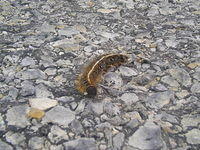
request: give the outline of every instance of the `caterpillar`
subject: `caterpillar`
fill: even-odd
[[[97,86],[100,81],[101,81],[102,75],[104,75],[110,68],[114,67],[118,67],[123,64],[127,63],[129,59],[128,55],[122,54],[105,54],[99,56],[87,65],[84,70],[78,77],[75,83],[76,87],[77,90],[81,93],[86,94],[90,97],[93,97],[97,95]]]

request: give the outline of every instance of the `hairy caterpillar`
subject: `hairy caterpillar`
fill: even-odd
[[[128,62],[129,57],[127,55],[123,54],[105,54],[99,56],[87,66],[86,67],[84,71],[78,77],[75,83],[76,85],[77,90],[82,93],[87,93],[88,96],[92,97],[96,95],[97,93],[97,84],[101,81],[102,75],[103,75],[112,67],[117,67],[123,64]]]

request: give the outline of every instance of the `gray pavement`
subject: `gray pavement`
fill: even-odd
[[[200,1],[196,0],[0,0],[0,150],[134,150],[200,150]],[[96,56],[106,53],[122,53],[129,54],[132,61],[116,69],[112,69],[102,77],[102,81],[98,86],[98,95],[94,98],[87,98],[75,89],[74,82],[85,64]]]

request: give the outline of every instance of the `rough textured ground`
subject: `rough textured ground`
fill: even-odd
[[[189,150],[197,150],[200,146],[200,1],[195,0],[65,0],[0,0],[0,150],[23,150],[27,149],[58,150]],[[119,68],[108,72],[99,86],[98,96],[93,99],[86,98],[74,89],[74,80],[84,64],[97,55],[112,52],[127,53],[131,55],[132,62]]]

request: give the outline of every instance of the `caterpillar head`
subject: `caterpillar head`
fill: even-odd
[[[93,85],[89,86],[86,90],[87,94],[89,97],[93,97],[97,95],[97,88],[94,86]]]

